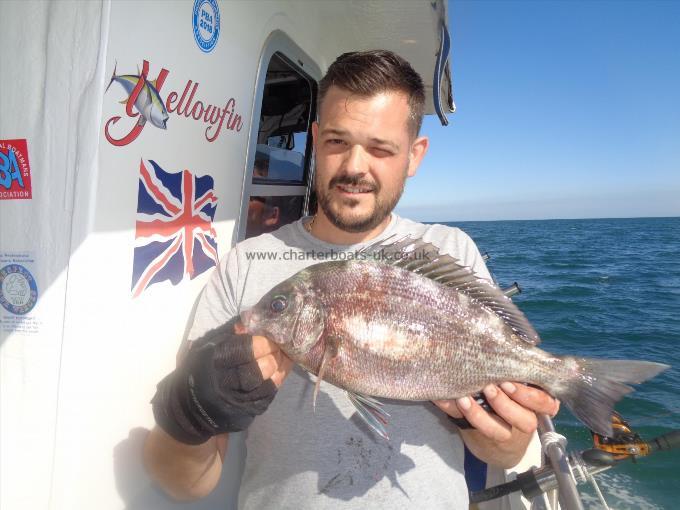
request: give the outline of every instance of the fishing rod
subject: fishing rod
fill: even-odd
[[[549,463],[549,468],[556,485],[546,488],[543,493],[547,498],[544,502],[548,508],[556,509],[558,500],[563,510],[584,510],[583,506],[570,465],[566,449],[567,441],[565,437],[557,433],[551,417],[546,414],[537,414],[539,436],[544,454],[543,459],[543,464]],[[516,281],[510,286],[501,289],[505,296],[509,298],[521,293],[522,289]],[[486,252],[481,256],[486,263],[490,259],[490,255]],[[490,499],[505,495],[501,494]],[[549,491],[551,497],[547,497]],[[600,500],[604,501],[602,495]]]
[[[556,509],[558,498],[562,509],[567,510],[584,510],[572,471],[568,455],[566,449],[567,441],[565,437],[557,433],[551,417],[545,414],[538,414],[538,431],[544,455],[544,463],[546,471],[550,473],[550,480],[555,482],[544,489],[541,494],[550,493],[552,497],[545,501],[547,507]],[[505,296],[509,298],[521,293],[522,289],[516,281],[511,286],[501,289]],[[491,257],[486,251],[482,257],[486,263]],[[496,487],[502,488],[506,486],[513,487],[513,481]],[[497,496],[490,497],[491,500],[506,494],[501,488],[501,493]],[[598,488],[596,488],[601,499],[604,503],[604,498]],[[493,488],[489,488],[489,494],[494,494]],[[471,503],[475,502],[471,493]],[[532,488],[531,480],[527,480]],[[522,486],[518,489],[509,491],[521,490]]]
[[[569,452],[561,456],[557,470],[552,462],[526,471],[518,475],[514,480],[482,490],[470,492],[470,503],[481,503],[519,491],[530,501],[556,489],[560,492],[560,507],[564,510],[572,510],[583,507],[576,485],[588,482],[592,484],[604,507],[608,508],[601,492],[593,476],[609,469],[629,459],[635,461],[639,457],[680,447],[680,430],[676,430],[645,442],[619,414],[612,415],[613,437],[608,437],[592,432],[594,447],[577,452]],[[569,478],[565,491],[565,482],[562,475],[566,473]],[[571,485],[577,491],[571,495]]]
[[[625,460],[649,455],[656,452],[680,447],[680,430],[673,431],[646,442],[641,439],[618,413],[614,412],[612,416],[613,437],[602,436],[592,431],[594,447],[580,452],[567,452],[567,438],[557,433],[551,417],[545,414],[538,414],[538,431],[544,455],[541,467],[531,469],[518,475],[514,480],[478,491],[470,491],[470,504],[479,503],[498,498],[519,491],[532,502],[532,508],[545,508],[557,510],[558,506],[563,510],[584,510],[583,503],[577,488],[578,483],[590,482],[604,508],[610,510],[594,476],[615,466]],[[500,289],[509,298],[523,292],[516,281],[510,287]],[[490,255],[486,252],[481,256],[486,263],[490,259]]]

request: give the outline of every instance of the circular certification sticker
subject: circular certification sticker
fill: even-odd
[[[216,45],[219,37],[220,29],[220,17],[219,8],[216,0],[195,0],[193,10],[192,20],[193,24],[193,32],[196,43],[203,52],[208,53],[212,51]]]
[[[0,269],[0,303],[8,312],[18,315],[22,315],[26,314],[32,310],[37,301],[38,293],[36,282],[31,273],[24,267],[18,264],[9,264]]]

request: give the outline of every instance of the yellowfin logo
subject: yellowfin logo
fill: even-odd
[[[165,101],[161,98],[160,92],[169,74],[168,69],[162,68],[154,81],[148,80],[149,62],[144,60],[141,72],[135,75],[117,75],[115,66],[107,91],[114,82],[119,83],[129,96],[124,100],[126,116],[137,120],[128,133],[121,137],[114,136],[111,132],[112,127],[121,120],[122,116],[113,116],[105,123],[104,132],[107,141],[116,146],[125,146],[137,139],[148,122],[160,129],[166,129],[171,114],[208,124],[204,132],[207,142],[214,142],[223,130],[240,132],[243,126],[242,116],[236,112],[236,101],[233,97],[227,100],[223,108],[195,99],[200,83],[188,80],[181,95],[174,91],[170,92]]]

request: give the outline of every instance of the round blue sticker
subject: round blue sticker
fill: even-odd
[[[208,53],[212,51],[216,45],[219,37],[220,29],[220,17],[219,8],[216,0],[195,0],[194,5],[192,18],[193,26],[193,32],[196,43],[203,52]]]
[[[31,311],[36,303],[38,298],[38,291],[36,282],[31,273],[24,266],[17,264],[9,264],[0,269],[0,303],[8,312],[18,315],[24,315]]]

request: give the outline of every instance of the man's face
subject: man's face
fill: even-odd
[[[427,138],[413,140],[409,132],[409,109],[407,96],[400,92],[387,92],[368,97],[358,97],[338,87],[330,87],[320,108],[319,124],[314,124],[313,130],[316,152],[316,165],[315,188],[321,212],[337,227],[348,232],[364,232],[373,229],[386,219],[396,205],[403,191],[406,178],[414,175],[427,147]]]

